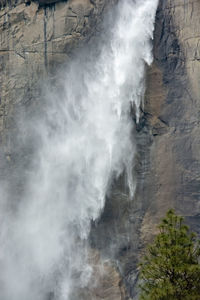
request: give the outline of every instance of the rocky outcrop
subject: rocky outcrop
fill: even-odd
[[[115,263],[108,260],[102,262],[100,255],[95,249],[90,252],[90,263],[93,267],[92,279],[88,287],[80,289],[76,295],[74,295],[74,300],[80,299],[91,300],[99,300],[103,299],[108,300],[118,300],[125,299],[125,290],[122,278],[116,267]]]
[[[147,71],[147,87],[144,110],[140,122],[136,129],[138,154],[136,160],[135,174],[138,182],[136,194],[133,201],[129,199],[123,176],[117,183],[113,183],[113,189],[107,200],[105,209],[97,223],[93,224],[90,237],[94,269],[97,274],[103,257],[104,272],[98,279],[98,285],[91,286],[86,290],[79,291],[87,299],[136,299],[137,266],[140,253],[146,243],[151,240],[156,230],[156,225],[169,207],[174,207],[177,212],[185,216],[193,229],[200,233],[200,123],[200,52],[199,48],[200,34],[200,0],[161,0],[157,11],[154,45],[154,63]],[[37,102],[37,96],[40,92],[38,82],[49,74],[54,79],[55,73],[58,67],[73,57],[75,49],[82,47],[90,38],[95,33],[106,5],[115,0],[84,0],[50,1],[42,0],[38,1],[1,1],[0,20],[0,112],[1,176],[9,170],[16,176],[12,166],[17,158],[12,140],[15,124],[15,119],[20,106],[28,107],[31,102]]]

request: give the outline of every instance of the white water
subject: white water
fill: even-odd
[[[71,293],[77,284],[74,278],[78,278],[78,287],[85,287],[90,280],[91,268],[86,262],[87,256],[87,248],[82,241],[87,240],[90,229],[90,221],[98,218],[104,206],[105,197],[112,179],[118,176],[125,170],[127,174],[130,197],[134,196],[135,183],[132,173],[134,154],[134,139],[132,131],[133,123],[130,117],[130,110],[131,102],[136,108],[136,116],[139,121],[139,109],[144,93],[144,81],[145,65],[152,62],[152,40],[157,0],[121,0],[115,11],[115,18],[111,18],[112,24],[106,42],[102,40],[101,48],[98,52],[92,51],[87,59],[85,53],[77,57],[62,75],[62,92],[45,93],[48,104],[44,117],[35,119],[33,123],[27,123],[27,127],[34,126],[39,142],[38,152],[34,155],[31,169],[27,174],[27,181],[24,194],[14,214],[9,210],[6,204],[6,197],[1,190],[1,214],[0,259],[0,300],[46,300],[48,291],[53,291],[56,300],[72,300]]]

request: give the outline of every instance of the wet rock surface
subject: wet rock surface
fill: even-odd
[[[185,216],[192,229],[200,233],[199,221],[200,217],[200,48],[200,2],[196,0],[161,0],[159,6],[157,14],[154,44],[154,63],[147,71],[147,87],[144,110],[142,112],[140,123],[135,129],[137,138],[137,155],[135,163],[135,175],[137,179],[137,188],[134,200],[130,200],[124,177],[114,184],[108,197],[105,208],[100,219],[92,225],[90,240],[91,247],[95,253],[90,256],[95,262],[96,278],[100,276],[98,285],[88,287],[88,290],[81,291],[76,300],[84,295],[85,299],[116,299],[137,299],[137,293],[136,285],[138,274],[137,269],[138,259],[145,244],[151,240],[156,231],[156,225],[163,216],[168,208],[174,207],[177,212]],[[24,169],[26,161],[26,155],[13,146],[13,137],[15,130],[17,113],[23,107],[29,107],[32,102],[36,103],[40,93],[39,82],[49,75],[54,78],[57,68],[72,59],[75,50],[83,46],[95,33],[107,1],[103,0],[90,1],[86,0],[50,1],[42,0],[38,1],[0,1],[0,139],[1,178],[10,172],[14,177],[18,176],[19,168],[16,172],[14,167],[16,160],[22,160]],[[19,193],[24,183],[24,179],[20,179],[16,188]],[[99,275],[98,269],[101,264],[105,264],[105,273]]]
[[[125,186],[118,184],[116,190],[108,201],[101,219],[96,227],[96,246],[105,251],[112,245],[115,253],[115,258],[120,267],[120,271],[129,296],[133,299],[137,299],[137,291],[136,284],[138,275],[137,270],[138,259],[143,251],[144,246],[151,241],[157,230],[157,225],[168,209],[173,207],[180,214],[186,217],[187,222],[193,230],[200,234],[199,220],[200,206],[200,150],[199,146],[200,142],[199,112],[200,104],[200,65],[198,60],[200,31],[199,27],[200,1],[181,1],[165,1],[159,2],[156,20],[156,26],[154,36],[154,63],[147,71],[147,88],[144,108],[139,125],[137,127],[137,153],[135,170],[137,179],[137,188],[134,200],[130,201],[125,191]]]
[[[179,213],[189,217],[191,219],[199,214],[200,204],[199,174],[200,154],[199,146],[200,140],[199,114],[200,104],[199,76],[200,66],[196,58],[198,55],[199,31],[199,19],[200,5],[199,1],[176,1],[164,1],[160,3],[157,15],[154,48],[154,63],[148,74],[147,83],[148,88],[147,90],[145,110],[147,125],[152,136],[153,141],[150,150],[150,173],[149,180],[148,190],[150,199],[148,213],[152,216],[152,220],[156,221],[155,214],[159,217],[164,214],[167,208],[174,207]]]

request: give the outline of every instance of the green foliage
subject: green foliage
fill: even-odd
[[[174,214],[174,210],[169,210],[159,227],[160,232],[155,239],[152,245],[148,247],[146,255],[140,265],[141,269],[140,273],[141,285],[141,293],[140,300],[200,300],[200,265],[199,261],[200,255],[200,243],[194,233],[190,233],[188,227],[183,224],[183,218]]]

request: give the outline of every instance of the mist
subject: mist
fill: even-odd
[[[105,22],[107,31],[105,35],[100,36],[98,42],[89,49],[82,49],[71,62],[67,64],[66,69],[57,74],[55,87],[51,82],[45,84],[41,98],[41,111],[29,118],[21,116],[17,137],[26,149],[31,149],[29,168],[19,168],[25,179],[19,201],[11,205],[11,199],[15,199],[14,191],[8,193],[9,182],[1,182],[0,217],[0,300],[45,300],[49,299],[64,300],[71,300],[74,289],[87,286],[91,279],[92,267],[88,262],[87,240],[90,230],[91,221],[98,219],[104,207],[105,199],[114,178],[118,178],[125,171],[127,175],[127,186],[129,187],[130,197],[134,198],[136,181],[133,175],[134,156],[137,151],[133,131],[134,123],[130,112],[134,106],[136,120],[138,123],[145,90],[145,73],[146,65],[152,64],[152,42],[155,16],[158,0],[121,0],[106,17]],[[21,123],[27,131],[22,135]]]

